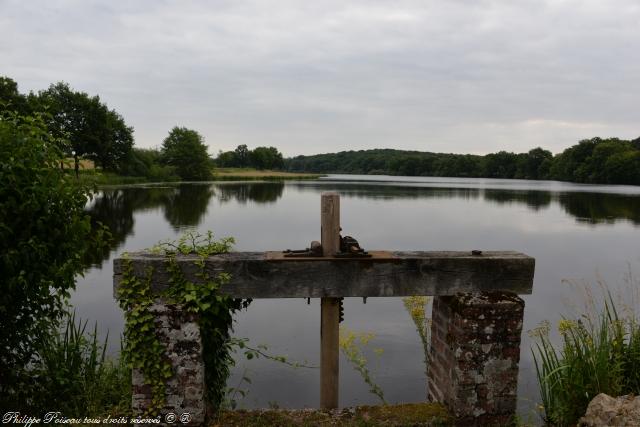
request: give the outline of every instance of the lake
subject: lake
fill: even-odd
[[[315,181],[259,182],[228,182],[131,186],[103,189],[88,206],[91,215],[111,228],[115,239],[110,250],[95,256],[94,265],[79,281],[71,300],[79,316],[97,324],[103,336],[109,330],[111,354],[117,351],[124,318],[112,295],[112,260],[123,252],[148,248],[160,240],[173,239],[188,230],[213,230],[217,237],[234,236],[237,251],[299,249],[307,247],[312,240],[320,240],[320,193],[333,190],[341,194],[341,223],[344,233],[356,237],[365,249],[412,250],[517,250],[537,258],[533,294],[525,297],[525,332],[547,319],[554,326],[570,304],[580,300],[565,280],[593,282],[604,280],[613,287],[623,286],[627,273],[640,271],[640,187],[582,185],[547,181],[335,175]],[[387,402],[417,402],[426,400],[424,353],[418,334],[401,298],[369,298],[365,304],[361,298],[347,298],[343,326],[350,331],[375,333],[365,352],[374,381],[383,389]],[[314,365],[319,365],[319,300],[283,299],[275,300],[254,300],[248,310],[238,315],[234,335],[249,338],[253,345],[266,344],[271,354]],[[240,407],[316,407],[319,402],[319,369],[294,368],[264,359],[246,361],[239,356],[228,385],[249,391],[243,400],[236,395]],[[519,411],[528,419],[537,400],[537,387],[528,334],[523,333],[519,383]],[[341,355],[340,406],[378,403],[364,382]],[[251,384],[241,381],[242,375],[250,378]],[[380,356],[372,349],[382,349]]]

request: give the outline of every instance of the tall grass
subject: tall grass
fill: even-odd
[[[545,323],[532,332],[537,342],[532,350],[545,414],[544,419],[546,423],[556,426],[574,425],[585,412],[590,401],[599,393],[605,393],[612,396],[618,396],[626,394],[640,394],[640,324],[637,317],[636,304],[637,300],[633,298],[616,302],[609,289],[603,285],[601,298],[594,298],[590,291],[587,291],[588,303],[582,313],[571,318],[564,318],[559,322],[558,329],[561,339],[560,349],[554,346],[550,338],[550,325]],[[637,293],[637,283],[632,280],[631,284],[636,286],[632,291],[633,296]]]
[[[106,356],[108,336],[102,344],[98,342],[96,324],[91,332],[87,327],[87,321],[76,320],[75,313],[68,314],[60,330],[52,330],[48,337],[40,345],[37,361],[32,368],[33,392],[29,399],[33,409],[43,412],[58,411],[69,417],[128,414],[131,403],[131,372],[122,359],[112,360]]]

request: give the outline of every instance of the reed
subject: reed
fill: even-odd
[[[583,416],[590,401],[599,393],[617,396],[628,394],[640,394],[640,326],[636,312],[636,298],[616,301],[608,287],[604,283],[601,296],[595,299],[590,291],[586,292],[588,302],[582,312],[575,316],[563,318],[558,326],[561,342],[557,349],[550,337],[551,328],[548,322],[544,323],[532,332],[536,342],[532,349],[544,412],[544,422],[556,426],[575,425],[580,417]]]
[[[108,337],[100,344],[97,335],[97,323],[92,330],[87,330],[87,321],[77,320],[74,312],[65,317],[61,329],[52,330],[48,337],[40,345],[37,361],[32,368],[32,376],[35,391],[31,398],[32,407],[45,412],[53,410],[62,412],[63,415],[75,417],[86,416],[94,417],[100,415],[126,415],[130,412],[131,400],[131,371],[126,366],[122,358],[112,359],[106,356]]]

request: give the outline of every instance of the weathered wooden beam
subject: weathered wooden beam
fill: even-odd
[[[339,401],[339,324],[340,298],[324,297],[321,300],[321,323],[320,392],[320,407],[324,409],[333,409],[338,407]],[[321,241],[323,257],[331,257],[340,251],[340,201],[338,193],[322,193],[321,198]]]
[[[231,275],[231,281],[222,287],[221,291],[238,298],[339,297],[383,297],[425,295],[453,295],[460,292],[474,292],[503,291],[518,294],[530,294],[532,290],[535,259],[524,254],[510,251],[484,252],[480,255],[473,255],[469,252],[408,252],[370,251],[372,258],[284,258],[281,252],[236,252],[209,257],[206,261],[206,268],[210,275],[225,271]],[[161,291],[168,287],[168,275],[166,271],[164,257],[147,253],[132,253],[128,256],[137,277],[144,278],[148,267],[152,269],[152,290]],[[195,256],[178,256],[177,261],[187,278],[196,281]],[[114,287],[118,286],[122,277],[124,258],[114,259]]]

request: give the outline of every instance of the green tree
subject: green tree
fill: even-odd
[[[238,163],[236,157],[235,151],[230,151],[224,152],[220,151],[216,159],[215,163],[217,167],[236,167]]]
[[[61,154],[58,142],[49,133],[45,123],[38,117],[24,117],[0,114],[0,198],[2,205],[0,212],[0,317],[2,323],[0,333],[0,406],[13,403],[16,408],[25,407],[24,396],[28,395],[30,379],[27,371],[34,361],[35,350],[47,337],[47,332],[54,328],[65,311],[70,290],[74,288],[76,275],[82,271],[84,255],[104,242],[102,228],[92,229],[90,218],[84,211],[90,193],[57,167]]]
[[[257,169],[280,169],[283,167],[284,163],[282,155],[275,147],[258,147],[249,152],[250,166],[251,166]]]
[[[50,113],[49,128],[55,137],[68,139],[71,145],[66,151],[65,155],[70,155],[74,150],[77,156],[82,156],[93,160],[104,169],[115,170],[126,160],[133,146],[133,129],[125,124],[124,119],[115,111],[110,109],[96,96],[91,97],[86,93],[73,91],[67,83],[60,82],[50,86],[47,90],[41,91],[32,101],[36,110]]]
[[[211,170],[207,147],[204,143],[203,137],[197,131],[177,126],[170,131],[168,136],[163,142],[161,149],[161,158],[164,163],[174,167],[177,174],[184,180],[206,180],[211,179]]]
[[[12,111],[22,115],[28,114],[29,110],[27,99],[27,97],[19,93],[17,83],[9,77],[0,77],[0,112],[7,112]]]
[[[531,150],[525,155],[523,155],[520,167],[520,176],[525,179],[541,179],[545,178],[548,172],[549,163],[553,156],[550,151],[538,147]]]
[[[239,167],[245,167],[249,166],[249,158],[250,154],[247,145],[244,144],[237,146],[234,152],[235,156],[236,166]]]

